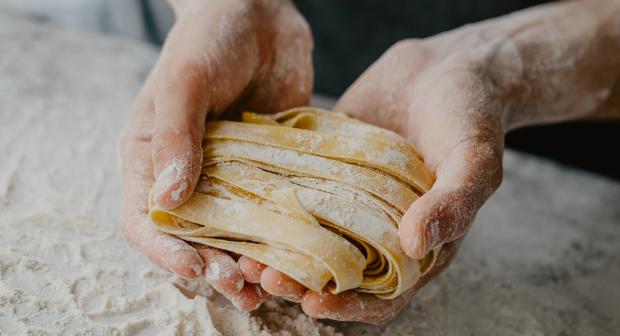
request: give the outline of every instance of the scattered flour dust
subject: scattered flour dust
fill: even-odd
[[[381,327],[350,323],[321,322],[305,316],[296,304],[271,300],[252,313],[240,312],[202,281],[185,281],[159,269],[127,245],[120,232],[120,183],[115,162],[115,140],[136,93],[155,58],[156,51],[133,42],[57,30],[0,14],[0,107],[0,289],[0,335],[235,335],[322,336],[347,335],[554,335],[558,334],[615,335],[620,325],[620,291],[616,290],[620,272],[618,261],[620,238],[618,204],[620,183],[564,169],[510,151],[505,156],[506,177],[502,187],[480,212],[464,243],[457,261],[449,270],[416,294],[415,299],[393,322]]]
[[[171,197],[173,201],[178,201],[180,198],[180,194],[188,187],[188,183],[186,182],[182,182],[180,186],[175,190],[172,193],[172,197]]]
[[[172,181],[177,180],[182,177],[183,172],[186,171],[186,165],[185,161],[178,159],[174,159],[159,173],[157,180]],[[171,199],[174,201],[178,201],[182,192],[186,190],[189,184],[184,180],[177,188],[171,192]],[[162,192],[167,191],[167,188],[160,190]],[[159,196],[159,194],[156,195]]]
[[[335,329],[305,316],[295,304],[276,300],[251,313],[241,312],[205,284],[205,280],[191,281],[179,279],[167,271],[159,269],[125,242],[120,229],[120,182],[115,153],[116,139],[134,97],[156,54],[151,49],[113,40],[91,45],[92,37],[57,31],[2,16],[0,20],[1,39],[0,50],[4,56],[0,71],[8,76],[0,77],[2,107],[0,116],[0,335],[276,335],[341,335]],[[113,50],[124,53],[126,57],[99,57]],[[31,44],[23,36],[36,35],[41,43]],[[45,43],[66,46],[62,48],[52,48]],[[98,60],[96,70],[92,66],[94,58]],[[212,277],[225,270],[213,270]]]

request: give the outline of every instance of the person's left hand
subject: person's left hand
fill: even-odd
[[[437,179],[432,188],[417,200],[404,215],[399,227],[401,247],[412,258],[421,259],[434,248],[443,245],[435,267],[411,289],[395,299],[384,300],[372,295],[349,291],[336,295],[308,291],[290,278],[268,267],[260,275],[261,286],[271,294],[300,302],[304,311],[312,317],[380,324],[394,318],[411,299],[417,290],[446,268],[454,256],[477,211],[501,183],[504,127],[500,106],[506,102],[499,97],[486,75],[498,69],[491,69],[491,64],[486,62],[486,51],[492,52],[492,46],[477,41],[475,28],[467,28],[424,40],[405,40],[392,47],[355,82],[340,99],[334,110],[344,112],[354,117],[397,132],[407,138],[423,157],[427,166],[435,173]],[[244,265],[252,263],[244,258],[239,263],[244,270]]]
[[[200,177],[203,156],[202,143],[206,118],[248,110],[258,112],[279,111],[308,103],[312,89],[313,73],[311,53],[313,42],[309,26],[290,0],[239,0],[181,1],[169,0],[177,16],[175,24],[169,33],[158,60],[139,93],[118,144],[123,194],[123,233],[129,243],[159,266],[185,278],[198,278],[208,283],[240,309],[253,310],[269,297],[258,285],[246,283],[237,263],[232,255],[221,250],[202,245],[192,244],[158,230],[150,220],[148,200],[152,190],[152,199],[159,207],[167,209],[178,207],[190,198]]]

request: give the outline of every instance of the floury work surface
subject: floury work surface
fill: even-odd
[[[295,305],[279,301],[270,302],[253,313],[238,312],[208,287],[181,281],[152,265],[125,243],[120,232],[119,206],[120,190],[115,151],[116,138],[134,96],[157,55],[156,50],[135,42],[59,30],[1,15],[0,24],[0,232],[0,335],[64,335],[68,334],[121,335],[183,334],[192,335],[613,335],[620,327],[620,208],[620,185],[616,182],[561,167],[539,159],[510,152],[505,153],[505,178],[502,187],[481,211],[453,267],[421,291],[411,305],[397,319],[383,327],[315,321],[303,315]],[[186,287],[185,293],[198,292],[205,296],[183,295],[177,287]]]

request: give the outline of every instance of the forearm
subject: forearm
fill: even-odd
[[[506,16],[470,25],[431,38],[428,42],[438,50],[439,58],[457,69],[473,71],[486,81],[506,130],[526,125],[582,118],[607,117],[620,117],[620,1],[610,0],[593,1],[570,1],[535,7]]]
[[[507,129],[535,123],[551,122],[577,118],[598,117],[620,117],[618,105],[620,97],[620,1],[587,1],[559,3],[532,9],[492,23],[488,26],[507,38],[488,59],[491,63],[489,77],[497,88],[498,93],[505,100],[504,122]]]

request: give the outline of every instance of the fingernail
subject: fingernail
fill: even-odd
[[[188,186],[187,182],[183,181],[176,189],[171,191],[168,198],[166,197],[168,192],[172,187],[180,179],[182,170],[184,163],[180,160],[175,159],[169,162],[166,166],[160,173],[154,185],[154,190],[155,200],[159,206],[165,206],[170,201],[175,202],[179,201],[181,194]]]
[[[230,298],[230,302],[238,309],[244,311],[251,311],[257,309],[261,306],[262,303],[263,302],[259,300],[255,302],[253,306],[248,306],[248,303],[246,298],[238,296],[237,296]]]
[[[189,184],[185,181],[181,183],[178,188],[177,188],[171,192],[171,200],[175,202],[177,202],[179,201],[181,197],[181,193],[187,189],[188,185]]]
[[[262,299],[255,300],[254,294],[260,297],[260,293],[258,287],[245,287],[244,290],[235,295],[228,297],[230,302],[238,309],[246,311],[251,311],[256,309],[260,307],[263,301]],[[254,291],[254,293],[251,292]]]
[[[205,270],[206,279],[210,281],[216,281],[221,279],[222,277],[222,272],[220,264],[216,262],[212,262],[210,263],[209,263]]]
[[[424,230],[421,235],[420,239],[422,243],[418,247],[419,257],[421,258],[425,256],[429,250],[433,248],[437,241],[439,232],[439,223],[437,219],[431,218],[427,223]]]
[[[202,266],[197,264],[195,264],[191,266],[191,267],[194,272],[196,276],[200,276],[202,273]]]
[[[410,256],[417,258],[421,258],[425,255],[427,250],[431,249],[435,244],[438,236],[439,230],[439,223],[436,219],[432,218],[426,223],[423,229],[416,234],[414,233],[408,241],[407,247],[407,251]]]
[[[241,278],[237,280],[236,285],[237,289],[240,291],[244,286],[245,282],[243,278]]]
[[[419,247],[422,243],[421,241],[421,237],[418,235],[414,235],[414,236],[408,239],[407,239],[406,243],[405,248],[406,253],[411,257],[416,257],[418,254]]]

